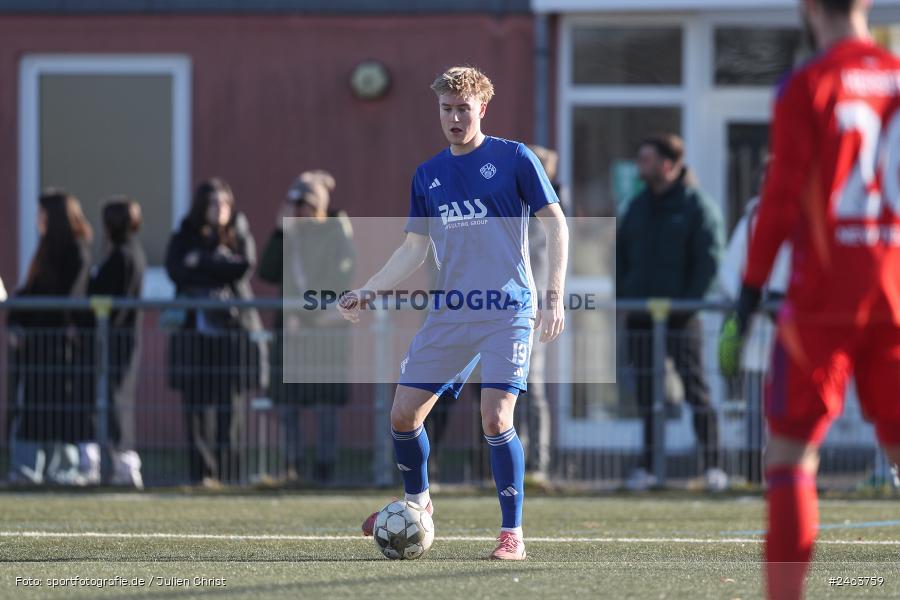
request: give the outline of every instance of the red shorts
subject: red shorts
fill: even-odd
[[[771,432],[791,439],[819,444],[823,441],[831,424],[843,410],[845,391],[850,378],[854,377],[863,415],[875,425],[877,434],[883,445],[900,446],[900,328],[890,324],[870,325],[865,328],[805,325],[793,322],[779,323],[779,331],[765,392],[766,418]]]

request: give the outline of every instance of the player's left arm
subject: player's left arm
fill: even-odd
[[[540,342],[552,342],[562,333],[565,323],[564,303],[565,275],[567,270],[569,235],[565,216],[558,203],[551,203],[538,210],[535,214],[546,231],[548,243],[548,278],[545,295],[535,326],[540,328]]]

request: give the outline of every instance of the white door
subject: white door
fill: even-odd
[[[708,172],[705,187],[719,202],[728,236],[743,212],[746,202],[758,192],[759,179],[768,147],[768,132],[771,115],[772,92],[768,90],[713,93],[714,99],[705,126],[706,147],[712,150],[707,157]]]

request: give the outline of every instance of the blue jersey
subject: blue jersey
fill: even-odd
[[[412,181],[410,207],[406,231],[429,236],[438,275],[430,305],[430,320],[441,322],[465,322],[514,317],[534,317],[535,289],[528,254],[528,225],[530,216],[542,208],[559,200],[539,160],[523,143],[487,136],[480,146],[468,154],[455,157],[448,148],[418,167]]]

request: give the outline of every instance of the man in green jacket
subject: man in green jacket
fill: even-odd
[[[719,213],[712,201],[699,189],[684,162],[683,141],[672,133],[648,137],[640,145],[637,159],[639,174],[646,187],[631,202],[617,229],[616,262],[617,297],[632,299],[660,298],[683,299],[702,299],[708,292],[715,278],[723,243],[723,228]],[[693,423],[709,490],[721,490],[727,486],[727,477],[720,467],[718,423],[703,370],[701,325],[695,314],[676,314],[669,317],[666,348],[684,384],[686,399],[693,408]],[[639,490],[654,486],[657,480],[650,472],[653,454],[652,321],[647,313],[632,313],[627,316],[627,347],[630,362],[636,373],[638,402],[644,423],[644,446],[641,465],[629,477],[625,487]]]

